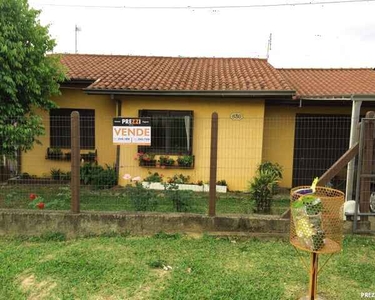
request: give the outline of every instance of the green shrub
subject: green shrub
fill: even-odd
[[[70,171],[66,173],[62,171],[59,169],[52,168],[50,172],[52,180],[70,180],[71,178],[71,173]]]
[[[259,213],[270,213],[271,209],[272,202],[272,198],[275,193],[279,181],[282,177],[282,168],[280,165],[269,162],[263,162],[258,168],[255,176],[250,183],[249,188],[250,196],[254,201],[255,199],[256,207],[254,208],[254,212]]]
[[[19,195],[18,192],[14,191],[10,191],[12,192],[7,193],[4,200],[4,204],[7,206],[11,206],[19,199]]]
[[[104,169],[102,166],[91,163],[84,163],[80,168],[80,179],[82,183],[87,184],[92,184],[93,180],[94,177],[104,170]]]
[[[194,156],[188,155],[182,155],[184,156],[179,156],[177,159],[178,165],[182,167],[191,167],[193,164],[194,160]]]
[[[171,201],[173,205],[175,211],[180,212],[188,212],[191,208],[191,202],[193,198],[193,192],[188,190],[179,190],[177,184],[169,184],[166,190],[166,195],[167,199]]]
[[[117,175],[115,167],[112,167],[108,165],[104,168],[101,166],[94,163],[84,163],[80,168],[80,179],[82,183],[88,185],[92,185],[98,189],[107,189],[117,185]],[[70,178],[70,173],[65,175]]]
[[[50,172],[51,174],[52,179],[55,180],[60,180],[61,176],[61,175],[63,172],[59,169],[52,168]]]
[[[268,161],[265,161],[258,166],[258,170],[259,172],[263,172],[268,171],[274,174],[280,179],[282,179],[282,173],[283,169],[282,166],[277,163],[273,163]]]
[[[71,180],[71,172],[69,171],[65,173],[62,173],[61,176],[61,180]]]
[[[185,176],[182,174],[175,174],[172,178],[168,178],[168,183],[171,184],[184,184],[189,182],[190,178],[190,176]]]
[[[40,240],[43,241],[48,241],[61,242],[66,241],[66,235],[64,233],[58,232],[46,232],[40,236]]]
[[[107,165],[106,164],[106,168],[101,170],[97,173],[92,176],[92,182],[91,182],[94,187],[98,189],[107,189],[112,188],[112,187],[117,185],[117,178],[116,169]]]
[[[30,174],[26,172],[24,172],[20,174],[20,179],[31,179],[32,178]]]
[[[129,196],[132,206],[135,211],[152,211],[156,210],[157,204],[158,206],[157,197],[155,191],[147,189],[144,188],[141,183],[136,182],[134,186],[130,186],[130,185],[126,187],[127,191],[126,191],[125,195],[127,194]]]
[[[227,184],[226,180],[219,180],[219,182],[218,180],[216,184],[222,186],[227,186]]]
[[[147,173],[150,175],[145,178],[144,179],[145,182],[162,182],[163,180],[163,175],[158,173],[158,172],[153,173],[149,172]]]
[[[162,231],[161,231],[157,233],[153,236],[153,238],[158,239],[166,239],[177,240],[181,238],[181,234],[177,233],[173,233],[169,234]]]
[[[70,204],[71,200],[71,192],[69,187],[60,187],[57,194],[52,198],[46,199],[43,197],[35,194],[30,194],[30,198],[32,195],[34,196],[33,200],[28,203],[29,208],[34,209],[43,209],[58,210],[69,209]],[[39,203],[43,203],[43,207],[38,207]]]

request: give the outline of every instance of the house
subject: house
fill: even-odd
[[[215,110],[219,116],[218,157],[218,180],[225,179],[232,190],[243,190],[254,174],[258,164],[266,160],[280,163],[284,168],[283,186],[288,187],[306,180],[310,181],[313,174],[300,172],[307,168],[300,164],[304,155],[311,155],[302,151],[314,146],[302,143],[314,140],[314,134],[328,132],[320,141],[319,147],[325,148],[327,140],[337,139],[337,132],[317,127],[315,131],[308,128],[313,122],[304,122],[306,115],[317,118],[322,115],[329,115],[332,120],[325,124],[315,121],[316,126],[335,126],[334,122],[341,122],[340,149],[329,154],[330,160],[314,169],[316,173],[327,167],[341,155],[342,148],[347,149],[349,142],[351,103],[354,94],[375,95],[375,71],[368,69],[307,70],[301,69],[276,69],[264,59],[242,58],[196,58],[63,54],[62,63],[68,67],[70,80],[61,84],[61,96],[53,98],[60,108],[49,112],[41,112],[46,130],[46,135],[39,138],[43,145],[35,145],[34,149],[21,155],[21,171],[37,175],[49,174],[52,168],[69,169],[69,161],[48,160],[47,152],[54,148],[60,148],[65,152],[69,152],[70,136],[69,114],[75,109],[81,113],[81,143],[82,153],[95,152],[96,159],[99,164],[116,164],[119,168],[119,184],[126,184],[123,174],[139,175],[144,178],[150,172],[160,171],[166,178],[181,173],[190,176],[191,181],[208,181],[211,115]],[[112,143],[112,120],[114,116],[141,117],[152,117],[152,143],[149,147],[133,145],[117,146]],[[194,166],[180,169],[176,166],[160,170],[155,166],[141,166],[135,156],[140,151],[169,156],[176,159],[180,155],[194,155]],[[306,132],[310,132],[309,139],[304,138]],[[302,180],[293,182],[293,177]],[[369,105],[361,110],[366,111]]]

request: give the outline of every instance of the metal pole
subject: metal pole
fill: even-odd
[[[80,129],[79,116],[79,112],[73,111],[71,114],[71,213],[80,213]]]
[[[355,206],[354,216],[353,225],[353,233],[355,233],[357,229],[357,223],[360,194],[360,188],[362,169],[362,154],[363,146],[364,126],[364,121],[362,120],[360,129],[359,144],[358,161],[357,172],[356,185]]]
[[[75,53],[77,53],[77,34],[78,30],[77,25],[75,25]]]
[[[318,268],[318,254],[314,252],[312,252],[310,256],[311,258],[310,271],[310,275],[309,294],[310,300],[316,300],[317,298],[317,288]]]
[[[216,214],[216,196],[217,162],[217,156],[218,134],[218,115],[215,111],[213,114],[212,112],[211,127],[211,139],[210,162],[210,178],[209,205],[209,216],[215,216]]]
[[[351,97],[352,101],[352,106],[351,125],[350,134],[349,149],[353,147],[353,146],[358,140],[358,133],[357,126],[359,122],[360,112],[362,101],[360,100],[355,100],[353,96]],[[355,167],[355,159],[352,159],[348,164],[346,183],[346,201],[351,200],[352,200],[353,196],[354,175]]]
[[[363,175],[367,175],[372,173],[373,154],[374,140],[374,128],[375,114],[372,110],[366,113],[366,119],[362,121],[362,126],[364,126],[363,139],[362,170],[361,174],[360,193],[360,202],[359,204],[360,208],[360,212],[369,212],[369,203],[371,192],[371,179],[361,176]],[[360,221],[368,221],[368,216],[363,216]]]
[[[116,147],[116,174],[117,180],[119,180],[119,176],[120,162],[120,147],[118,144]],[[116,113],[117,117],[119,117],[121,116],[122,104],[121,100],[116,100],[116,108],[117,112]],[[112,95],[114,100],[114,97],[112,94],[111,99],[112,97]]]

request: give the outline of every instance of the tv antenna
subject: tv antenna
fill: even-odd
[[[270,52],[272,45],[272,33],[270,33],[268,41],[267,50],[267,61],[269,58]]]
[[[75,28],[75,53],[78,53],[78,39],[77,41],[78,37],[78,32],[82,30],[81,29],[76,23]]]

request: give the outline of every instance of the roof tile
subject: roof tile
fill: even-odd
[[[341,97],[356,94],[375,94],[375,71],[372,69],[277,69],[297,92],[297,95],[301,97]]]
[[[197,58],[130,56],[108,55],[62,54],[62,63],[68,67],[68,76],[72,79],[86,79],[97,80],[88,87],[94,89],[154,90],[165,91],[169,90],[182,91],[287,91],[293,90],[281,74],[264,59],[244,58]]]

